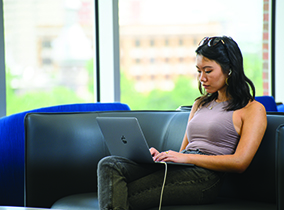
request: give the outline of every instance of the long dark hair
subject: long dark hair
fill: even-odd
[[[228,105],[224,109],[228,111],[240,109],[246,106],[249,102],[254,100],[255,96],[255,89],[254,85],[251,80],[247,78],[244,72],[243,59],[241,51],[237,43],[230,37],[224,36],[220,37],[216,37],[204,38],[199,46],[195,51],[197,55],[201,55],[205,57],[218,63],[221,67],[223,73],[228,75],[231,70],[231,74],[228,76],[226,93],[230,98]],[[218,99],[218,92],[210,94],[203,91],[201,83],[199,80],[199,91],[203,96],[199,97],[200,101],[199,106],[203,106],[214,100]]]

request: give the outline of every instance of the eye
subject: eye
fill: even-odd
[[[208,74],[212,72],[212,70],[209,70],[204,72],[207,74]]]

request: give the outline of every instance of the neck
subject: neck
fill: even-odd
[[[219,103],[229,100],[226,98],[222,98],[218,97],[215,101]]]
[[[226,93],[226,88],[222,90],[219,90],[218,92],[218,96],[216,100],[216,102],[220,102],[218,103],[222,102],[230,100],[229,99],[229,98]]]

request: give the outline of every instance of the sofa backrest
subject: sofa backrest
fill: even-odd
[[[276,134],[276,177],[277,189],[276,193],[277,199],[277,209],[284,209],[283,203],[284,199],[284,151],[284,123],[278,127]]]
[[[276,193],[277,199],[277,209],[284,209],[284,203],[283,205],[284,197],[284,151],[284,123],[278,127],[276,134],[276,177],[277,189]]]
[[[26,206],[49,207],[57,200],[65,196],[80,193],[95,192],[97,185],[96,170],[98,161],[103,157],[110,154],[104,142],[95,118],[98,116],[132,116],[137,117],[149,145],[155,147],[161,151],[170,149],[178,151],[184,135],[187,123],[189,112],[169,111],[129,111],[125,112],[97,112],[68,114],[64,113],[49,114],[39,113],[28,114],[25,119],[26,137],[26,184],[25,189],[26,197]],[[264,138],[256,155],[248,169],[242,174],[228,174],[223,186],[220,196],[224,197],[237,198],[275,203],[276,192],[275,179],[275,135],[277,127],[284,122],[284,114],[276,113],[271,113],[267,115],[268,121],[268,126]]]
[[[223,185],[223,188],[221,192],[221,196],[226,197],[232,197],[263,202],[275,203],[276,201],[275,161],[276,149],[276,131],[279,125],[284,124],[284,113],[267,113],[267,123],[268,123],[266,131],[260,146],[252,162],[245,172],[241,174],[228,174],[228,175]]]
[[[96,170],[98,161],[103,157],[110,154],[105,144],[101,133],[96,121],[96,116],[135,116],[139,122],[149,145],[164,150],[171,149],[178,150],[183,137],[189,112],[161,112],[157,111],[153,112],[141,111],[120,111],[118,112],[100,112],[78,113],[32,113],[27,115],[25,119],[26,144],[25,199],[25,206],[34,207],[49,207],[57,200],[65,196],[80,193],[95,192],[97,188]]]
[[[96,103],[90,103],[68,104],[45,107],[26,111],[7,116],[0,118],[0,206],[24,206],[24,155],[25,151],[24,144],[25,146],[24,131],[24,118],[27,113],[50,112],[54,113],[61,112],[82,112],[99,111],[122,110],[130,110],[130,108],[127,104],[119,103]]]

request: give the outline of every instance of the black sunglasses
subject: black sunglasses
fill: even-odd
[[[208,47],[211,47],[217,45],[220,41],[224,46],[225,44],[225,43],[223,39],[219,37],[204,37],[200,42],[198,46],[201,46],[207,43]]]

